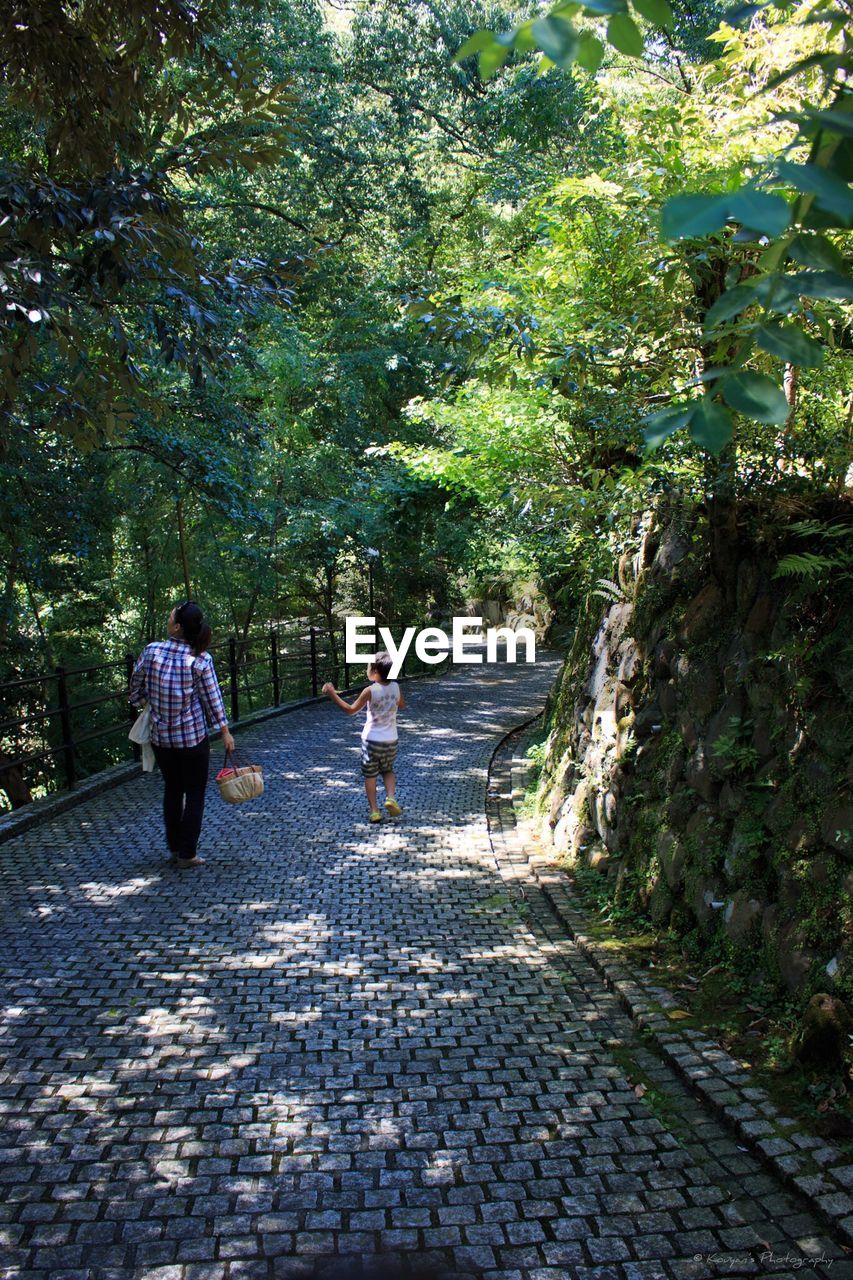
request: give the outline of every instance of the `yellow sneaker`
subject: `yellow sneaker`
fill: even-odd
[[[387,798],[384,803],[386,809],[389,815],[395,817],[401,815],[402,811],[401,807],[394,798]]]
[[[372,810],[369,815],[369,821],[372,823],[377,823],[381,821],[381,813],[377,810]]]

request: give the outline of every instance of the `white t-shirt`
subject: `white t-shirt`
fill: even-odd
[[[365,706],[366,720],[361,736],[363,741],[384,742],[395,742],[397,738],[396,715],[400,692],[398,682],[391,681],[386,684],[374,683],[369,686],[369,697]]]

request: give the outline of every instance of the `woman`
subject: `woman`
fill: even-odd
[[[221,731],[226,751],[234,751],[234,740],[227,726],[227,718],[212,659],[207,650],[212,632],[198,604],[187,600],[172,610],[167,623],[168,640],[147,645],[136,664],[130,686],[130,700],[135,706],[147,700],[151,709],[151,743],[165,782],[163,807],[167,842],[179,868],[202,866],[203,862],[196,852],[202,822],[210,752],[207,726]]]

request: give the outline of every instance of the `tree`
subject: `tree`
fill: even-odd
[[[0,287],[4,301],[0,390],[6,443],[23,431],[44,428],[69,435],[79,448],[89,448],[127,426],[138,403],[156,409],[145,367],[153,362],[184,368],[197,386],[230,352],[217,338],[217,308],[255,308],[263,299],[290,299],[291,272],[285,266],[242,257],[214,268],[186,218],[187,194],[199,175],[230,167],[247,169],[282,157],[293,103],[285,84],[269,83],[258,55],[226,56],[219,46],[231,6],[216,1],[196,10],[182,0],[96,0],[82,7],[59,0],[13,3],[13,18],[0,32],[1,91],[5,107],[4,136],[10,161],[0,172]]]

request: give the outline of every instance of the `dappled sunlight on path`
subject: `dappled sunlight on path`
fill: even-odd
[[[559,666],[546,656],[535,666],[482,669],[410,685],[398,760],[403,819],[370,827],[358,773],[357,727],[325,705],[303,708],[246,733],[245,748],[265,768],[267,792],[255,805],[228,809],[211,793],[203,837],[204,870],[181,873],[167,865],[159,824],[159,778],[137,779],[21,836],[3,848],[0,1112],[5,1126],[0,1158],[0,1274],[180,1280],[303,1275],[378,1254],[401,1275],[422,1264],[439,1273],[509,1280],[701,1276],[692,1259],[698,1248],[728,1248],[726,1232],[755,1230],[727,1212],[727,1199],[632,1090],[608,1048],[617,1012],[604,989],[567,983],[517,905],[506,898],[488,838],[484,812],[487,764],[500,735],[539,709]]]

